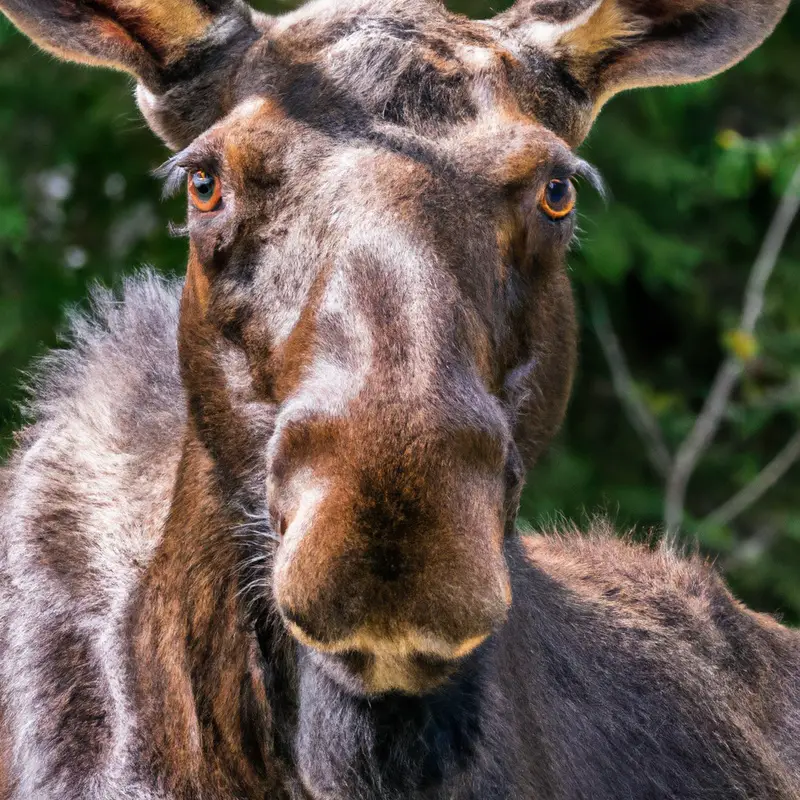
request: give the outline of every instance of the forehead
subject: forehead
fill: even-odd
[[[233,111],[199,139],[210,146],[242,181],[242,190],[274,177],[284,181],[298,175],[307,187],[312,175],[321,176],[331,167],[339,174],[338,184],[368,172],[390,184],[401,175],[406,185],[433,190],[436,176],[445,176],[448,189],[453,190],[460,176],[468,180],[464,194],[520,183],[556,167],[567,173],[577,162],[547,111],[547,103],[530,102],[533,95],[517,93],[516,83],[531,81],[519,71],[531,68],[530,52],[521,61],[490,27],[450,13],[441,5],[430,1],[380,2],[373,0],[315,1],[284,17],[264,20],[261,38],[250,50],[234,84],[227,88]],[[550,77],[547,56],[543,54],[538,75],[543,80]],[[540,93],[552,98],[553,90]],[[367,187],[356,187],[363,196]]]
[[[252,48],[232,90],[238,103],[254,94],[276,97],[294,118],[343,134],[360,133],[376,124],[398,124],[428,135],[437,135],[451,126],[495,112],[538,123],[569,141],[574,139],[572,127],[588,99],[563,80],[563,72],[550,53],[526,46],[524,53],[518,52],[520,45],[489,25],[476,23],[447,11],[442,4],[428,0],[317,0],[290,14],[264,22],[262,39]]]
[[[239,104],[229,115],[172,161],[225,172],[227,181],[242,198],[256,201],[267,187],[271,196],[278,185],[299,190],[304,200],[318,205],[334,191],[335,196],[366,200],[374,214],[426,197],[426,205],[434,204],[439,211],[459,205],[458,200],[492,202],[530,184],[579,174],[592,178],[592,168],[574,155],[563,140],[540,124],[519,115],[494,112],[456,121],[440,122],[435,132],[421,133],[412,126],[390,122],[382,117],[361,117],[359,123],[338,124],[328,105],[302,114],[282,97],[254,95]]]

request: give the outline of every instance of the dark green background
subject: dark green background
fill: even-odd
[[[800,156],[800,7],[796,2],[773,39],[744,63],[722,77],[690,87],[650,90],[617,97],[604,112],[581,153],[603,171],[613,196],[607,209],[587,193],[582,202],[582,245],[571,257],[571,269],[582,308],[590,285],[604,293],[639,385],[673,449],[688,431],[725,352],[725,333],[735,326],[747,276],[780,195]],[[83,301],[93,280],[113,283],[143,262],[179,274],[185,261],[185,241],[169,239],[166,222],[183,217],[183,200],[161,203],[158,184],[148,173],[169,155],[139,119],[126,76],[62,64],[38,52],[3,19],[0,23],[0,453],[11,447],[11,431],[20,424],[21,372],[56,339],[68,306]],[[751,605],[800,622],[800,466],[728,528],[703,525],[702,517],[754,477],[800,426],[800,224],[795,224],[768,290],[766,312],[759,330],[759,352],[729,410],[722,431],[692,480],[685,536],[726,565],[735,591]],[[662,521],[663,488],[621,409],[591,326],[585,323],[580,371],[567,427],[549,456],[530,475],[522,515],[534,525],[572,518],[584,522],[598,512],[609,515],[622,530],[636,523],[642,534]],[[452,0],[451,8],[489,17],[488,2]],[[269,12],[291,6],[260,3]]]

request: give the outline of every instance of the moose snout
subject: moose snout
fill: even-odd
[[[474,435],[468,448],[463,446],[463,438],[425,432],[399,440],[368,426],[366,434],[329,423],[292,429],[276,450],[270,486],[273,514],[280,517],[284,534],[275,558],[273,588],[277,605],[292,635],[333,671],[368,693],[398,690],[417,693],[436,685],[478,648],[505,622],[511,600],[509,577],[504,555],[504,470],[498,444]]]

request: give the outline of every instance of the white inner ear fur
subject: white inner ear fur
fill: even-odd
[[[549,50],[555,49],[561,39],[567,34],[587,24],[603,4],[604,0],[596,0],[592,5],[576,16],[562,23],[556,23],[539,20],[525,27],[524,36],[527,44],[536,45]]]

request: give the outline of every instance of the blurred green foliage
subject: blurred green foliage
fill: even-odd
[[[719,78],[695,86],[630,93],[611,102],[581,152],[602,170],[614,198],[606,208],[587,192],[583,198],[581,246],[572,255],[571,268],[580,301],[589,285],[606,295],[614,323],[643,396],[673,451],[689,430],[729,346],[748,350],[747,374],[715,442],[703,460],[690,486],[686,535],[727,566],[734,589],[750,604],[800,622],[800,466],[728,527],[702,525],[702,518],[754,478],[800,426],[800,225],[794,226],[768,290],[765,314],[755,343],[730,339],[740,311],[744,286],[781,193],[800,158],[800,7],[796,2],[775,36],[743,64]],[[4,20],[0,20],[0,437],[0,453],[11,446],[11,433],[20,423],[21,371],[56,340],[67,307],[85,298],[89,284],[98,279],[110,284],[143,262],[179,274],[185,262],[185,242],[169,238],[166,221],[183,217],[182,200],[161,204],[158,184],[148,173],[169,155],[141,122],[131,96],[131,81],[120,75],[60,64],[37,51]],[[553,450],[531,474],[522,509],[525,520],[537,526],[564,516],[583,521],[597,512],[610,515],[622,530],[637,524],[642,534],[662,522],[663,481],[652,468],[616,397],[602,353],[588,321],[584,328],[581,367],[566,428]],[[491,16],[487,0],[450,0],[451,8],[478,16]],[[258,3],[272,13],[289,8],[289,4]]]

